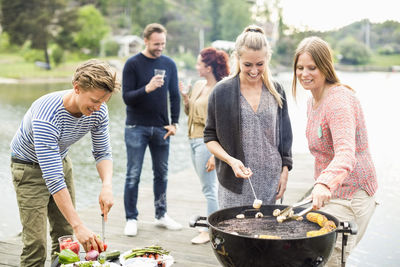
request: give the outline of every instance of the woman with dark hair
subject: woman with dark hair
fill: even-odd
[[[232,76],[218,83],[209,98],[207,121],[204,133],[204,140],[209,150],[216,158],[216,169],[219,182],[218,197],[220,208],[227,208],[237,206],[253,205],[255,198],[248,179],[251,175],[251,180],[257,199],[266,204],[273,204],[285,193],[288,177],[288,173],[292,166],[291,148],[292,142],[292,133],[285,93],[279,83],[273,82],[269,67],[271,52],[267,39],[262,28],[251,24],[237,37],[234,50],[235,63]]]
[[[208,151],[203,138],[203,133],[206,121],[207,112],[208,98],[216,83],[229,74],[229,66],[228,64],[229,58],[226,52],[211,47],[203,49],[198,57],[196,66],[199,76],[204,78],[204,80],[197,81],[189,94],[184,93],[184,86],[180,82],[180,89],[184,103],[185,108],[185,112],[188,116],[188,134],[192,155],[192,161],[202,186],[202,191],[207,200],[207,213],[209,215],[218,209],[217,188],[218,190],[215,168],[215,163],[214,156]],[[209,241],[209,237],[207,229],[201,229],[201,233],[190,241],[194,244],[201,244]]]

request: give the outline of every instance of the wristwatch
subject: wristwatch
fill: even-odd
[[[174,125],[177,131],[179,127],[179,124],[177,123],[172,123],[173,127]]]

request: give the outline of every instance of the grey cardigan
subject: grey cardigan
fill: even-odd
[[[239,75],[226,79],[218,83],[209,97],[207,121],[204,132],[204,142],[217,141],[229,155],[240,160],[244,163],[245,159],[242,145],[241,136],[242,132],[240,118],[240,86]],[[282,109],[278,107],[279,135],[280,140],[278,149],[282,159],[282,166],[287,166],[290,171],[292,168],[292,155],[291,151],[292,141],[292,132],[285,93],[279,83],[274,82],[275,87],[282,97],[283,104]],[[241,193],[244,180],[236,178],[232,169],[228,164],[216,158],[216,171],[220,184],[231,191],[237,193]]]

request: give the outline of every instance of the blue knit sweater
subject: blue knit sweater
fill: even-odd
[[[155,126],[159,127],[171,124],[168,117],[168,93],[170,101],[171,123],[178,123],[180,108],[180,98],[178,86],[177,68],[173,60],[168,57],[163,55],[155,59],[146,57],[142,53],[138,53],[127,60],[123,70],[123,80],[122,84],[123,90],[123,99],[126,105],[126,125],[132,125]],[[150,93],[145,93],[145,87],[154,75],[154,69],[165,69],[166,72],[163,86]]]

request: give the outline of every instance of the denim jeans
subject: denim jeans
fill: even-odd
[[[145,126],[137,125],[126,125],[125,130],[125,140],[127,155],[127,169],[124,193],[124,202],[126,219],[137,219],[139,213],[137,207],[138,193],[138,189],[144,157],[147,146],[149,147],[152,159],[153,179],[154,204],[155,208],[155,218],[159,219],[159,218],[163,217],[167,210],[166,196],[168,167],[169,145],[170,142],[169,137],[165,140],[163,138],[168,131],[162,127]]]
[[[200,179],[201,184],[203,193],[206,198],[207,202],[207,211],[208,215],[218,210],[218,198],[217,200],[218,190],[216,172],[215,170],[208,172],[206,170],[206,164],[209,159],[212,155],[207,148],[203,138],[193,138],[189,140],[191,148],[192,161],[195,168],[196,172]]]

